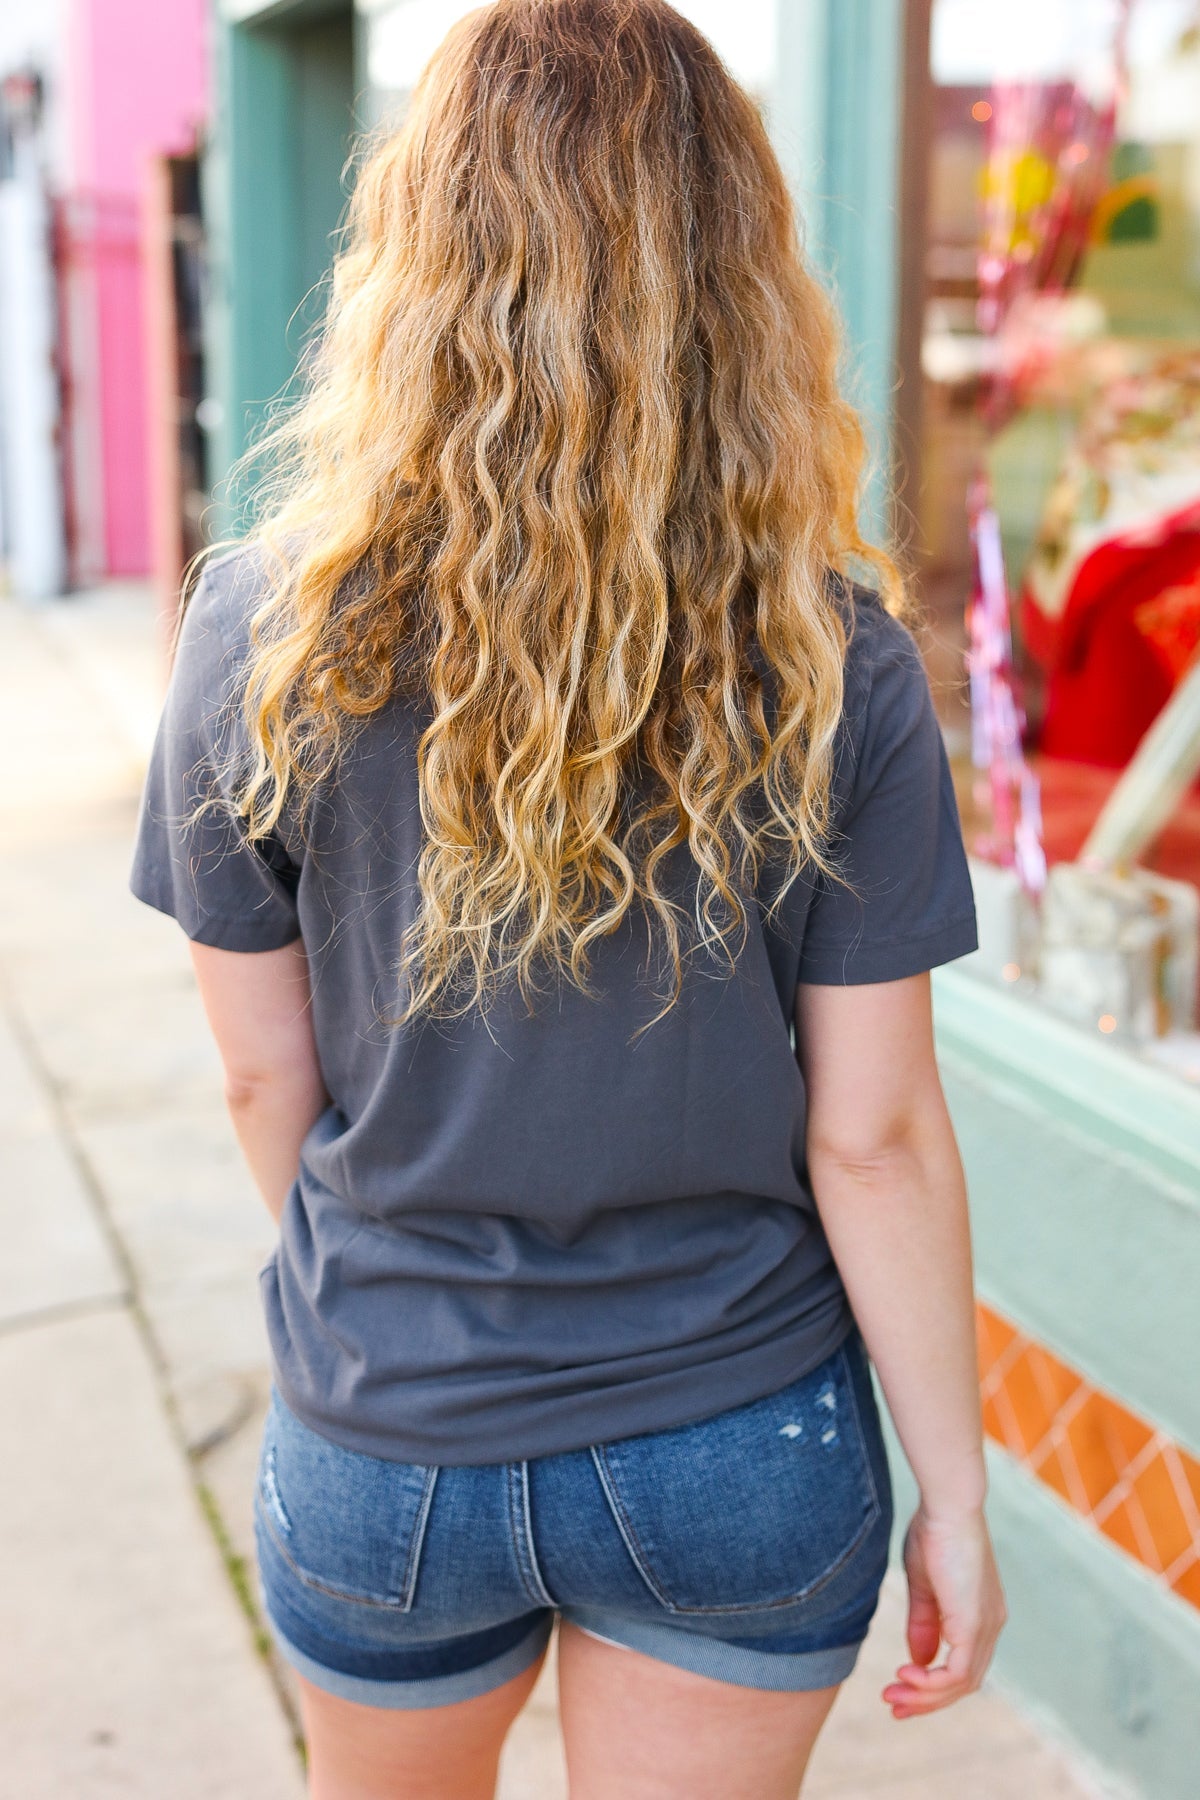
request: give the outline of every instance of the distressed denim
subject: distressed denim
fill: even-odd
[[[391,1461],[343,1448],[298,1421],[273,1387],[260,1450],[254,1499],[260,1598],[280,1651],[310,1681],[344,1697],[386,1707],[428,1707],[472,1697],[513,1678],[541,1655],[557,1614],[598,1637],[710,1677],[753,1688],[793,1691],[834,1685],[850,1673],[877,1603],[892,1523],[892,1492],[867,1355],[856,1329],[819,1366],[766,1397],[672,1429],[527,1461],[438,1466]]]

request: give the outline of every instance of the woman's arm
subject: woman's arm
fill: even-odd
[[[928,974],[893,981],[851,986],[802,985],[796,1000],[797,1047],[808,1090],[807,1164],[823,1225],[920,1491],[920,1506],[907,1535],[905,1559],[910,1591],[909,1648],[913,1659],[883,1694],[898,1716],[932,1710],[979,1686],[1006,1615],[982,1510],[986,1486],[979,1404],[970,1236],[963,1171],[936,1067]],[[942,1636],[950,1647],[945,1667],[930,1668]]]
[[[301,939],[279,949],[254,953],[233,952],[190,943],[201,998],[224,1066],[226,1102],[243,1152],[272,1217],[278,1222],[285,1200],[298,1171],[301,1142],[328,1101],[313,1039],[308,963]]]

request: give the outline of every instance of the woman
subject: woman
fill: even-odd
[[[142,813],[133,888],[188,933],[241,1144],[281,1234],[260,1276],[274,1374],[254,1499],[262,1602],[302,1698],[313,1794],[321,1800],[472,1800],[492,1793],[502,1740],[534,1683],[556,1616],[562,1722],[574,1800],[790,1798],[875,1609],[893,1509],[866,1352],[872,1357],[922,1495],[906,1538],[910,1657],[882,1696],[899,1719],[945,1706],[979,1685],[1004,1613],[986,1527],[964,1182],[932,1055],[928,969],[975,947],[973,904],[945,755],[891,565],[857,533],[860,430],[835,388],[831,310],[802,264],[785,185],[756,110],[695,30],[661,0],[501,0],[460,22],[424,74],[406,123],[361,172],[309,395],[270,446],[280,486],[253,543],[208,564],[185,616]],[[883,599],[846,575],[873,566]]]

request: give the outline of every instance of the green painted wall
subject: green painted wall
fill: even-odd
[[[845,325],[847,384],[867,427],[873,463],[866,508],[869,531],[884,537],[887,532],[892,400],[896,379],[897,254],[905,0],[781,0],[778,25],[780,78],[772,110],[779,150],[804,218],[809,253],[834,290]]]
[[[1034,1007],[1023,996],[995,988],[960,966],[935,973],[939,1058],[969,1182],[979,1290],[990,1303],[1131,1408],[1200,1454],[1200,1306],[1200,1092],[1122,1049]],[[1032,1715],[1070,1737],[1085,1755],[1153,1800],[1192,1800],[1200,1758],[1200,1613],[1169,1592],[1002,1452],[989,1447],[992,1523],[1012,1613],[997,1656],[996,1677]],[[912,1481],[893,1436],[891,1444],[900,1529],[916,1501]]]
[[[937,1013],[943,1077],[969,1176],[980,1293],[1089,1377],[1200,1453],[1200,1304],[1200,1091],[1115,1045],[959,969],[937,976]]]
[[[989,1518],[1010,1612],[989,1680],[1036,1726],[1057,1742],[1108,1791],[1131,1792],[1152,1800],[1195,1800],[1200,1752],[1200,1615],[1160,1587],[1144,1570],[1080,1520],[1050,1491],[1018,1467],[1005,1453],[989,1445]],[[897,1507],[897,1541],[916,1504],[916,1489],[890,1426],[888,1435]]]
[[[276,7],[245,22],[217,20],[218,126],[205,166],[205,199],[210,249],[210,297],[207,332],[210,391],[220,404],[211,443],[213,469],[228,470],[252,441],[270,407],[287,389],[309,333],[321,317],[324,298],[320,285],[331,261],[333,241],[346,201],[343,173],[354,129],[355,75],[353,14],[348,2],[343,5]],[[246,483],[238,493],[216,494],[219,531],[230,529],[240,517]]]

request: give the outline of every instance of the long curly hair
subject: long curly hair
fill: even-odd
[[[300,402],[257,448],[275,470],[256,534],[269,574],[268,597],[254,617],[243,704],[254,758],[237,796],[250,836],[263,835],[331,775],[357,724],[411,688],[426,706],[417,759],[423,830],[417,917],[398,953],[404,1018],[484,1007],[513,979],[528,1002],[557,974],[587,990],[592,946],[640,907],[677,999],[685,960],[703,947],[732,964],[765,859],[782,866],[779,897],[806,866],[830,872],[830,761],[842,700],[846,628],[835,573],[865,559],[890,605],[901,604],[895,569],[858,531],[863,433],[837,387],[837,331],[829,302],[804,265],[787,187],[758,110],[696,28],[662,0],[497,0],[458,22],[424,72],[403,125],[366,160],[355,186],[323,331]],[[663,860],[686,845],[697,873],[685,905]]]

